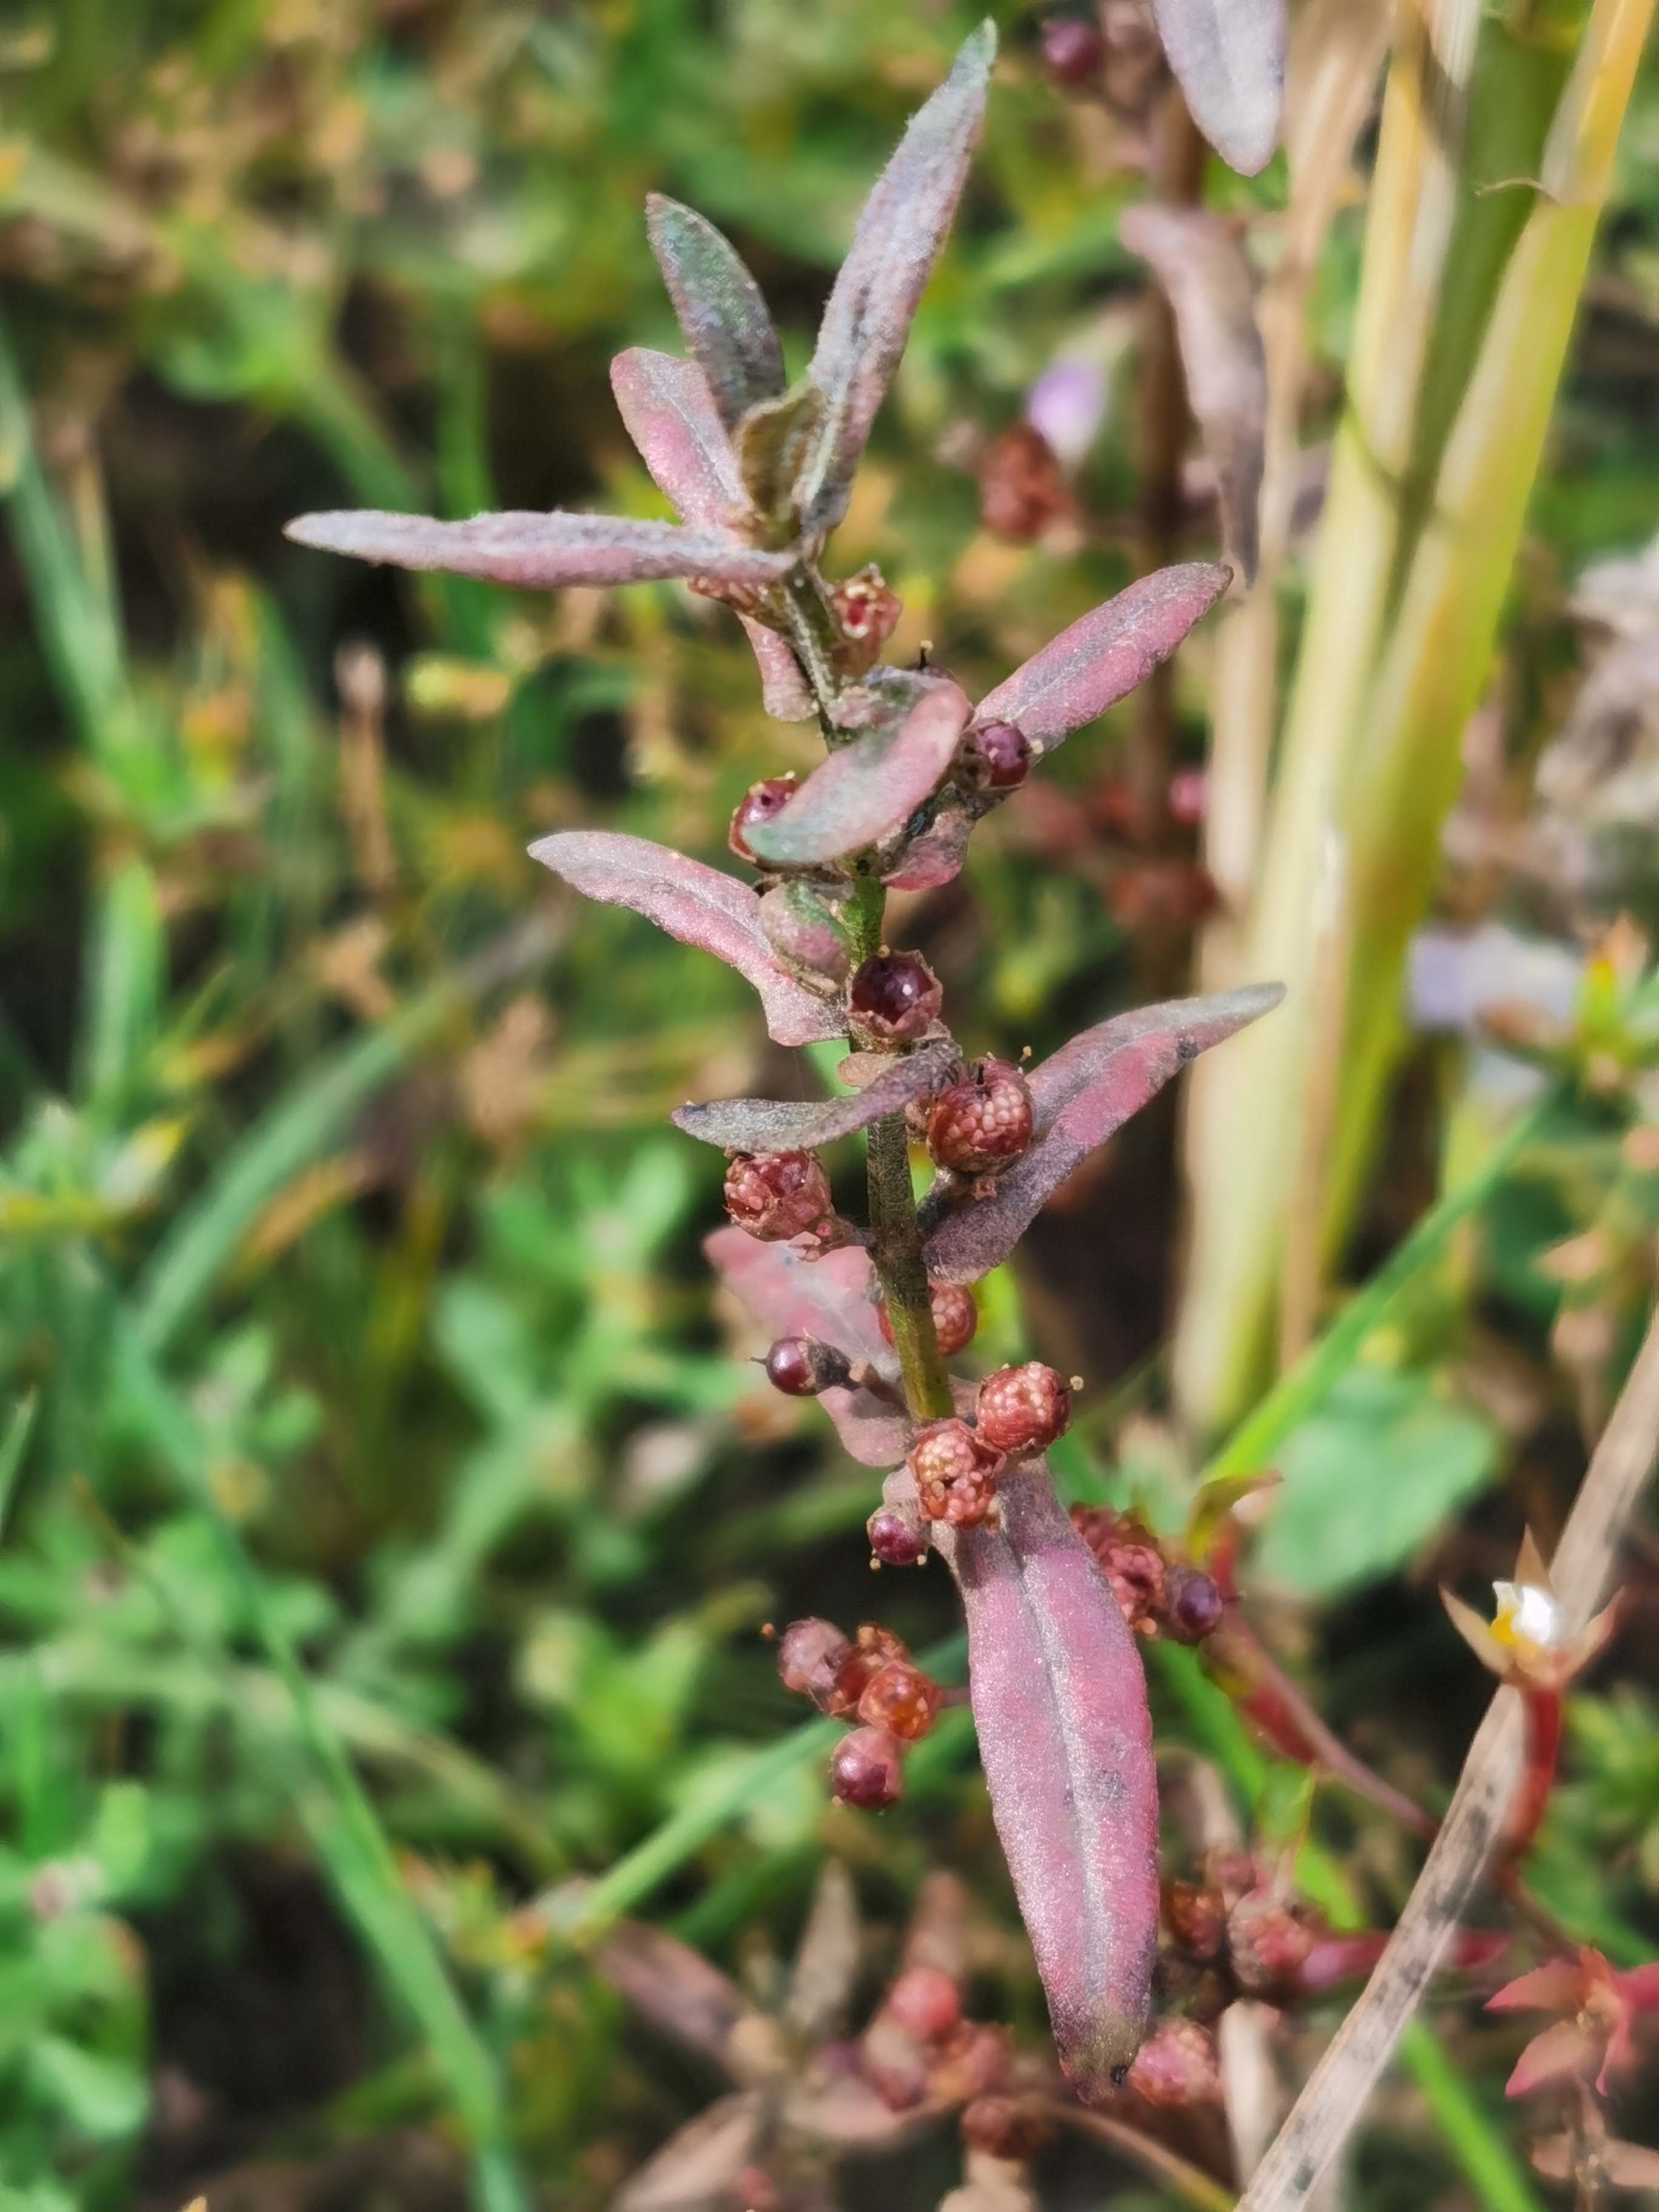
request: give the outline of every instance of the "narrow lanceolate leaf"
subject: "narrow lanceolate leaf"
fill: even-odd
[[[611,1928],[592,1954],[592,1965],[605,1981],[659,2032],[711,2062],[738,2083],[763,2081],[776,2069],[781,2034],[775,2022],[752,2005],[733,1983],[696,1952],[664,1931],[625,1919]]]
[[[612,361],[611,386],[625,425],[654,481],[689,525],[720,528],[744,506],[745,499],[736,455],[713,402],[706,379],[696,363],[647,349],[629,349]],[[739,617],[757,660],[767,713],[783,720],[811,720],[817,712],[812,696],[787,640],[750,617]]]
[[[1086,1157],[1200,1052],[1222,1042],[1278,1005],[1283,994],[1280,986],[1251,987],[1206,1000],[1188,1000],[1138,1009],[1079,1034],[1030,1073],[1036,1140],[999,1178],[993,1194],[951,1211],[948,1193],[938,1188],[923,1202],[922,1217],[929,1273],[947,1280],[973,1282],[1007,1257],[1045,1202]]]
[[[979,703],[974,720],[981,726],[1000,720],[1014,723],[1032,740],[1051,750],[1067,733],[1086,724],[1131,690],[1176,649],[1188,631],[1228,586],[1231,571],[1224,564],[1184,563],[1154,571],[1071,625]]]
[[[284,534],[301,544],[412,569],[447,571],[529,589],[621,584],[656,579],[702,577],[725,583],[763,586],[786,571],[794,556],[752,548],[730,532],[713,528],[692,529],[658,521],[551,511],[489,513],[461,523],[366,509],[309,514],[288,525]]]
[[[1085,2101],[1107,2097],[1139,2045],[1148,2010],[1158,1919],[1157,1788],[1144,1677],[1134,1638],[1092,1557],[1057,1501],[1047,1468],[1041,1462],[1005,1480],[1000,1491],[1002,1527],[935,1532],[962,1591],[969,1632],[970,1698],[994,1816],[1045,1990],[1061,2065]]]
[[[704,1252],[715,1273],[763,1329],[772,1336],[811,1335],[891,1380],[898,1376],[897,1355],[880,1334],[873,1297],[873,1272],[866,1253],[850,1246],[806,1261],[786,1244],[760,1243],[733,1225],[714,1232],[704,1243]],[[900,1409],[866,1389],[836,1388],[822,1393],[817,1400],[836,1426],[845,1450],[862,1465],[890,1468],[903,1458],[912,1439],[911,1424]]]
[[[530,848],[532,856],[589,898],[630,908],[682,942],[712,953],[742,975],[757,990],[771,1037],[780,1044],[794,1047],[837,1036],[841,1029],[835,1006],[806,991],[776,966],[758,918],[759,896],[738,879],[648,841],[619,833],[575,831],[551,835]]]
[[[981,810],[948,802],[942,805],[927,828],[905,843],[898,865],[882,879],[886,888],[901,890],[919,890],[939,888],[955,879],[963,865],[969,840]]]
[[[685,1133],[727,1150],[751,1152],[817,1148],[846,1136],[944,1086],[958,1057],[954,1044],[945,1043],[890,1060],[867,1087],[847,1095],[811,1102],[734,1099],[683,1106],[672,1114],[672,1121]]]
[[[1283,102],[1286,35],[1286,0],[1153,0],[1153,15],[1166,55],[1200,131],[1231,166],[1243,174],[1254,175],[1267,165],[1276,144]]]
[[[1250,271],[1239,239],[1218,217],[1200,210],[1142,204],[1126,210],[1119,223],[1124,246],[1152,265],[1174,312],[1188,396],[1216,480],[1225,548],[1249,584],[1254,580],[1259,545],[1259,505],[1263,467],[1267,393],[1265,355],[1255,317]]]
[[[784,391],[785,374],[781,343],[757,283],[733,246],[708,219],[667,198],[654,193],[647,197],[647,234],[689,348],[704,375],[723,422],[734,428],[750,405]]]
[[[706,379],[696,363],[648,349],[633,347],[615,356],[611,366],[611,387],[625,426],[653,478],[686,523],[701,527],[724,527],[732,510],[743,506],[743,491],[735,454],[713,401]]]
[[[933,795],[951,764],[971,709],[964,693],[948,678],[933,678],[911,682],[915,702],[830,756],[776,815],[744,833],[759,859],[786,867],[830,862],[887,840]]]
[[[825,398],[825,416],[800,488],[800,512],[808,530],[828,530],[844,514],[850,483],[878,409],[902,354],[910,325],[955,214],[981,125],[996,46],[994,27],[988,21],[964,42],[945,81],[915,116],[861,212],[852,246],[828,301],[808,377]]]

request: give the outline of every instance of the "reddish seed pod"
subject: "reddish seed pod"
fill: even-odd
[[[1001,1453],[988,1447],[968,1424],[953,1417],[927,1424],[920,1430],[906,1463],[916,1483],[921,1511],[926,1518],[963,1528],[979,1525],[988,1519],[995,1503],[997,1480],[1005,1462]]]
[[[1085,89],[1098,81],[1105,58],[1105,43],[1097,26],[1075,17],[1052,17],[1041,26],[1040,39],[1044,72],[1057,87],[1069,91]]]
[[[989,1173],[1028,1150],[1033,1132],[1033,1102],[1026,1079],[1012,1063],[988,1057],[973,1065],[964,1079],[936,1096],[927,1109],[926,1139],[930,1156],[939,1167],[974,1176]]]
[[[1240,1897],[1229,1911],[1227,1927],[1229,1960],[1238,1987],[1249,1995],[1266,1996],[1295,1984],[1316,1940],[1304,1911],[1294,1899],[1283,1899],[1264,1887]]]
[[[799,778],[792,772],[782,775],[763,780],[751,786],[732,814],[728,833],[729,848],[738,857],[754,863],[757,859],[745,840],[745,831],[775,817],[799,788]]]
[[[766,1153],[738,1153],[728,1164],[724,1193],[726,1209],[732,1223],[762,1242],[783,1242],[816,1229],[833,1210],[830,1182],[816,1156],[802,1150]]]
[[[1118,1515],[1109,1508],[1073,1507],[1070,1517],[1097,1562],[1128,1625],[1139,1634],[1152,1636],[1165,1616],[1166,1567],[1163,1554],[1152,1535],[1133,1514]]]
[[[826,1709],[838,1717],[848,1717],[856,1712],[866,1686],[875,1675],[890,1664],[908,1662],[910,1655],[907,1645],[893,1632],[876,1624],[866,1623],[858,1627],[855,1642],[844,1653],[837,1672],[833,1692]]]
[[[763,1363],[768,1379],[781,1394],[798,1397],[816,1396],[829,1389],[845,1385],[849,1378],[849,1363],[843,1353],[808,1335],[779,1339],[770,1346]]]
[[[1158,2107],[1181,2107],[1221,2101],[1222,2091],[1218,2052],[1213,2036],[1195,2020],[1171,2017],[1155,2023],[1128,2069],[1127,2081],[1148,2103]]]
[[[835,1796],[848,1804],[865,1810],[883,1810],[897,1802],[902,1791],[902,1753],[899,1742],[882,1729],[866,1726],[860,1728],[843,1738],[830,1757],[830,1777]]]
[[[952,1977],[936,1967],[919,1964],[904,1969],[893,1983],[882,2009],[906,2033],[921,2042],[937,2042],[951,2032],[961,2017],[960,1992]]]
[[[995,1449],[1012,1455],[1041,1450],[1056,1440],[1069,1425],[1071,1410],[1069,1386],[1056,1371],[1040,1362],[1032,1362],[996,1371],[980,1384],[975,1419],[981,1440]]]
[[[810,1617],[791,1623],[784,1632],[778,1646],[778,1669],[784,1686],[793,1693],[805,1695],[823,1711],[834,1710],[837,1677],[854,1648],[838,1626],[821,1618]]]
[[[1202,1571],[1181,1565],[1170,1565],[1165,1568],[1162,1625],[1173,1639],[1188,1644],[1199,1644],[1219,1625],[1224,1610],[1222,1597],[1214,1579]]]
[[[1031,542],[1070,507],[1059,461],[1040,429],[1023,420],[1012,425],[992,442],[980,462],[981,519],[988,531],[1018,544]]]
[[[970,1289],[964,1285],[936,1282],[930,1285],[929,1301],[940,1354],[950,1358],[965,1348],[977,1331],[978,1309]],[[878,1303],[877,1317],[881,1334],[890,1345],[894,1340],[890,1319],[884,1299]]]
[[[854,1022],[872,1041],[883,1045],[910,1042],[921,1037],[939,1017],[943,1003],[942,987],[926,961],[915,952],[875,955],[866,960],[853,975],[848,1002]]]
[[[974,2098],[964,2108],[958,2122],[964,2147],[1010,2162],[1024,2162],[1034,2155],[1046,2141],[1048,2129],[1038,2101],[994,2094]]]
[[[918,1741],[930,1731],[942,1706],[943,1693],[939,1685],[914,1666],[899,1661],[883,1667],[865,1686],[857,1707],[859,1719],[907,1741]]]
[[[920,1565],[931,1548],[926,1529],[897,1510],[886,1506],[878,1509],[866,1522],[866,1532],[873,1559],[883,1565],[896,1567]]]
[[[1219,1956],[1226,1934],[1226,1903],[1221,1890],[1208,1883],[1171,1881],[1163,1887],[1163,1917],[1170,1934],[1180,1948],[1193,1958],[1207,1963]]]
[[[1024,732],[1014,724],[1000,720],[970,728],[963,740],[957,759],[957,772],[961,781],[973,789],[992,792],[1011,791],[1024,783],[1030,771],[1032,748]]]
[[[902,611],[902,604],[886,583],[878,568],[870,563],[831,589],[830,602],[843,635],[855,645],[878,650],[893,635]]]

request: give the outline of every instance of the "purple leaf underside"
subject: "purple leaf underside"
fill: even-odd
[[[1226,588],[1231,573],[1224,564],[1182,563],[1155,571],[1072,624],[980,702],[973,718],[979,726],[1000,719],[1015,724],[1031,739],[1051,750],[1066,734],[1089,722],[1140,684],[1171,653]]]
[[[410,569],[451,572],[526,589],[613,585],[660,579],[703,577],[715,581],[762,587],[786,571],[794,556],[756,549],[724,530],[687,528],[665,522],[559,512],[509,512],[483,514],[461,523],[369,509],[310,514],[288,525],[284,534],[301,544]]]
[[[1286,27],[1286,0],[1153,0],[1153,15],[1164,49],[1200,132],[1237,172],[1252,176],[1267,166],[1277,142],[1284,93]]]
[[[943,1087],[958,1058],[955,1045],[948,1042],[891,1059],[867,1086],[847,1095],[806,1103],[735,1098],[676,1109],[670,1119],[686,1133],[728,1150],[750,1152],[817,1148],[842,1138],[886,1115],[901,1111],[909,1102]]]
[[[1267,395],[1265,354],[1255,317],[1250,270],[1239,239],[1218,216],[1198,210],[1142,204],[1126,210],[1119,224],[1124,246],[1152,264],[1173,309],[1189,399],[1216,480],[1224,544],[1249,584],[1254,580],[1259,550],[1259,501],[1263,470]]]
[[[994,1816],[1042,1981],[1062,2068],[1085,2100],[1104,2099],[1139,2045],[1149,2006],[1158,1917],[1157,1786],[1143,1670],[1134,1637],[1091,1556],[1058,1502],[1046,1464],[1036,1462],[1000,1485],[1002,1528],[935,1532],[962,1593],[968,1625],[971,1703]]]
[[[748,2089],[720,2098],[684,2125],[625,2181],[612,2201],[614,2212],[707,2212],[729,2203],[765,2142],[771,2125],[772,2099],[762,2089]]]
[[[760,860],[784,866],[825,864],[885,841],[932,795],[951,765],[971,708],[961,688],[947,679],[934,678],[922,684],[915,705],[896,725],[874,728],[830,756],[775,816],[744,831],[749,844]]]
[[[945,1280],[975,1281],[1007,1257],[1048,1200],[1090,1153],[1152,1097],[1188,1061],[1273,1009],[1283,996],[1281,986],[1251,987],[1206,1000],[1182,1000],[1135,1010],[1079,1034],[1030,1073],[1036,1139],[998,1179],[992,1195],[951,1210],[946,1191],[936,1187],[921,1209],[929,1272]]]
[[[880,1334],[872,1298],[874,1274],[867,1255],[860,1248],[847,1247],[815,1260],[806,1260],[784,1244],[762,1243],[733,1225],[715,1231],[705,1240],[704,1253],[719,1277],[762,1328],[775,1337],[800,1334],[813,1336],[891,1380],[898,1375],[896,1355]],[[831,1419],[848,1455],[863,1465],[889,1468],[903,1458],[912,1437],[911,1424],[901,1410],[864,1389],[833,1389],[820,1395],[818,1401]]]
[[[647,196],[647,234],[689,348],[706,379],[721,420],[733,428],[751,404],[780,394],[786,386],[781,345],[757,283],[728,240],[702,216],[662,195]]]
[[[625,426],[654,481],[688,525],[723,528],[727,516],[747,507],[737,459],[697,363],[642,348],[629,349],[611,362],[612,389]],[[812,696],[787,641],[751,617],[739,617],[760,669],[765,711],[781,720],[811,720],[817,712]]]
[[[842,1033],[836,1006],[805,990],[776,965],[758,919],[759,895],[732,877],[644,839],[619,833],[575,830],[551,835],[530,848],[532,856],[590,899],[630,908],[682,942],[711,953],[743,975],[761,997],[769,1033],[775,1042],[790,1047],[821,1041]]]
[[[592,1962],[602,1978],[629,2004],[661,2033],[715,2064],[732,2079],[743,2082],[767,2078],[769,2021],[725,1975],[689,1947],[659,1929],[625,1919],[614,1925],[593,1953]]]
[[[800,512],[809,532],[832,528],[845,513],[850,483],[878,409],[903,349],[912,319],[953,219],[980,128],[996,47],[995,28],[988,20],[965,41],[944,82],[913,119],[860,213],[852,245],[826,306],[808,378],[824,397],[823,421],[799,486]]]

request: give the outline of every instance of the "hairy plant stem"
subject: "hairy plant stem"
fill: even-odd
[[[954,1406],[932,1315],[929,1286],[909,1170],[908,1134],[902,1113],[875,1121],[866,1134],[866,1176],[872,1261],[883,1292],[909,1411],[918,1420],[949,1417]],[[856,965],[880,951],[886,895],[875,878],[863,875],[857,882],[850,910],[851,957]]]

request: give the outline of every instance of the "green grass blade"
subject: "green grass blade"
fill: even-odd
[[[16,1484],[20,1477],[38,1409],[38,1394],[32,1391],[15,1403],[0,1443],[0,1536],[4,1533]]]
[[[1409,2022],[1401,2039],[1400,2053],[1467,2183],[1486,2212],[1544,2212],[1544,2207],[1524,2168],[1486,2116],[1431,2027],[1419,2017]]]

